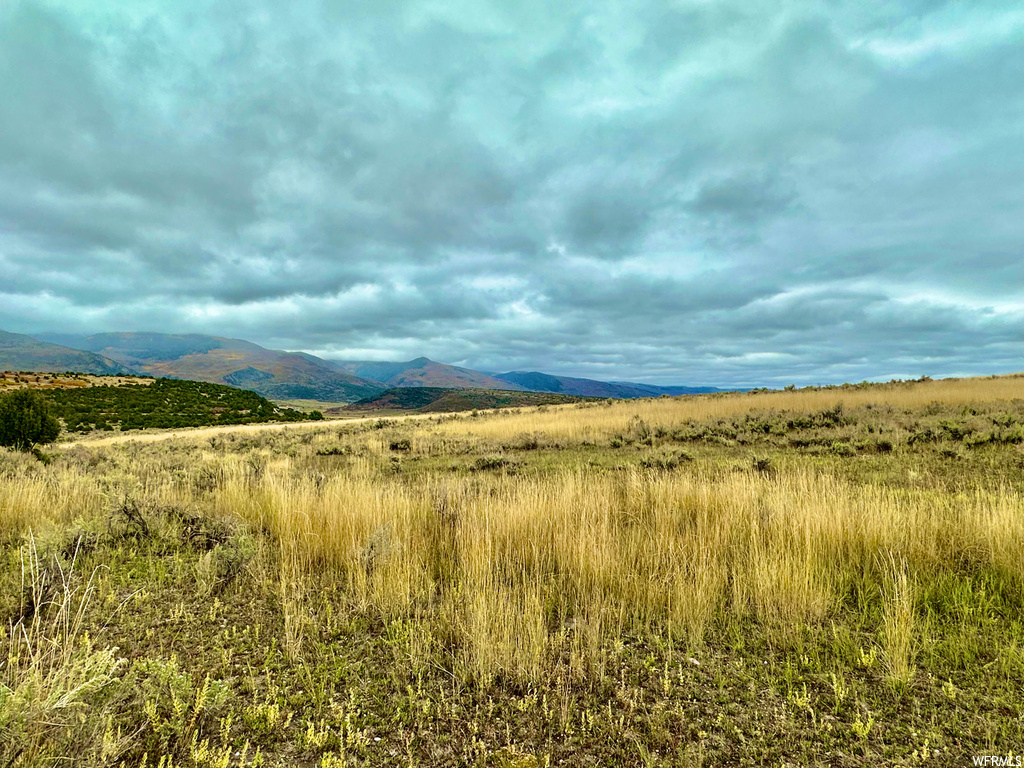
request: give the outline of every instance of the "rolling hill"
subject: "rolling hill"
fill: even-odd
[[[28,335],[0,331],[0,370],[44,372],[74,372],[98,375],[114,375],[131,372],[120,363],[96,353],[38,340]]]
[[[374,412],[393,411],[431,413],[464,411],[478,409],[548,405],[579,402],[582,398],[549,393],[465,388],[411,387],[393,388],[372,397],[361,400],[345,407],[344,411]]]
[[[44,338],[73,345],[81,349],[100,354],[134,370],[156,376],[226,384],[256,392],[264,397],[283,400],[307,399],[329,401],[351,401],[373,395],[387,388],[381,384],[366,380],[311,355],[271,350],[243,340],[193,334],[175,335],[152,333],[104,333],[87,336],[50,335]]]
[[[195,427],[216,425],[298,421],[323,417],[318,415],[308,416],[292,409],[282,408],[253,392],[213,383],[167,379],[154,379],[140,383],[48,388],[39,390],[53,405],[54,411],[63,420],[65,429],[70,432],[86,432],[94,430]]]

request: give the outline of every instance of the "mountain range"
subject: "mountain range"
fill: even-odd
[[[386,388],[383,384],[363,379],[313,355],[266,349],[248,341],[196,334],[176,335],[153,333],[103,333],[87,336],[49,334],[40,338],[98,354],[115,361],[134,371],[155,376],[221,383],[252,390],[268,398],[282,400],[304,399],[334,402],[348,402],[376,394]]]
[[[705,393],[721,391],[713,387],[659,386],[629,382],[609,382],[580,378],[555,376],[538,372],[511,372],[502,374],[497,374],[495,378],[531,391],[548,392],[575,396],[624,399]]]
[[[663,387],[631,382],[609,382],[531,372],[490,373],[449,365],[421,357],[406,362],[344,361],[327,360],[306,353],[272,350],[244,340],[196,334],[169,334],[136,332],[81,335],[55,333],[32,336],[0,332],[0,370],[75,371],[85,373],[133,373],[227,384],[254,391],[266,397],[279,400],[315,400],[327,402],[351,402],[373,396],[392,388],[428,387],[543,392],[571,396],[614,398],[652,397],[720,391],[712,387]]]

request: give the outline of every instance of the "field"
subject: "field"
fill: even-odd
[[[61,389],[78,389],[101,386],[119,386],[132,385],[145,386],[151,384],[155,379],[145,377],[83,374],[73,373],[51,373],[0,371],[0,394],[21,388],[28,388],[44,390]]]
[[[75,765],[143,766],[544,765],[970,765],[972,756],[1020,753],[1024,744],[1024,376],[608,402],[197,434],[150,442],[78,441],[56,449],[49,465],[6,451],[0,459],[0,766]]]
[[[306,413],[316,410],[321,412],[328,418],[336,417],[348,403],[346,402],[333,402],[314,400],[297,400],[275,399],[271,401],[278,406]]]

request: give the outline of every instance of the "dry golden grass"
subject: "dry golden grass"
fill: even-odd
[[[935,573],[968,559],[1018,585],[1024,575],[1024,521],[1021,495],[1007,488],[961,496],[854,486],[815,472],[800,471],[775,479],[753,474],[672,474],[632,470],[622,475],[595,475],[578,470],[541,477],[448,478],[431,474],[412,483],[381,474],[365,463],[318,486],[293,472],[286,461],[268,467],[259,479],[239,461],[215,494],[214,510],[269,532],[279,545],[286,593],[302,594],[304,579],[328,573],[345,584],[354,609],[392,618],[427,618],[461,639],[460,673],[469,678],[505,673],[528,680],[539,674],[545,654],[559,633],[572,633],[582,666],[598,664],[597,649],[608,639],[655,626],[668,628],[685,642],[699,643],[711,619],[726,615],[757,618],[782,642],[801,627],[820,623],[834,613],[841,596],[866,575],[886,593],[886,647],[892,647],[894,676],[906,676],[908,587],[918,576]]]
[[[527,679],[537,675],[554,636],[570,634],[582,665],[595,664],[601,643],[623,632],[659,625],[692,643],[699,643],[709,622],[722,615],[756,618],[782,639],[800,627],[827,619],[852,583],[870,574],[888,597],[887,639],[904,631],[908,585],[917,577],[971,559],[1020,584],[1024,564],[1024,524],[1019,493],[1003,487],[968,496],[850,484],[805,468],[778,477],[713,471],[600,473],[581,467],[530,477],[428,473],[409,480],[385,471],[388,437],[350,424],[346,439],[354,454],[343,472],[317,476],[272,451],[199,455],[192,463],[217,477],[212,495],[196,491],[196,485],[168,480],[119,485],[67,467],[58,477],[0,477],[0,527],[15,534],[48,522],[59,524],[98,515],[112,494],[134,492],[164,506],[201,506],[213,515],[242,520],[276,544],[281,598],[289,616],[300,616],[302,599],[325,572],[344,585],[354,610],[371,611],[389,619],[424,617],[460,639],[458,664],[466,678],[503,672]],[[480,440],[510,438],[527,433],[581,440],[622,432],[637,416],[655,426],[718,417],[749,409],[807,410],[883,402],[893,406],[1009,400],[1021,394],[1022,378],[1004,377],[881,387],[648,400],[590,407],[563,407],[412,423],[410,450],[426,456],[455,453]],[[321,425],[306,441],[311,450],[337,441],[336,433]],[[894,676],[906,676],[906,638],[893,645]],[[290,648],[302,645],[302,620],[286,621]],[[880,562],[904,562],[898,574]]]
[[[77,518],[87,518],[97,516],[105,506],[105,498],[102,491],[92,479],[77,472],[65,472],[58,481],[44,477],[0,477],[0,537],[18,537],[32,528],[70,523]]]
[[[872,404],[882,404],[898,408],[918,408],[933,403],[952,405],[1006,401],[1024,398],[1024,375],[900,383],[852,387],[677,397],[614,402],[586,407],[578,405],[554,406],[538,409],[525,409],[517,415],[499,411],[487,414],[486,418],[463,417],[448,422],[441,428],[448,434],[506,440],[526,433],[541,432],[550,437],[577,440],[596,440],[627,430],[631,418],[637,417],[652,425],[672,425],[683,421],[721,418],[756,410],[814,411],[832,407],[839,403],[848,408]]]

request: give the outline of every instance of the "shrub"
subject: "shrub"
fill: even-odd
[[[60,423],[50,410],[47,402],[28,389],[19,389],[13,393],[0,397],[0,445],[30,452],[34,446],[54,442],[60,434]]]
[[[500,456],[480,456],[473,464],[471,469],[478,471],[489,470],[499,470],[512,468],[515,466],[514,463]]]
[[[642,444],[651,445],[653,441],[653,435],[650,427],[647,422],[642,419],[636,414],[630,420],[627,426],[627,435],[637,442]]]
[[[317,450],[315,455],[322,456],[342,456],[347,455],[351,452],[348,446],[329,446]]]
[[[830,453],[839,456],[846,457],[856,455],[856,450],[852,445],[847,442],[839,441],[833,441],[829,448]]]
[[[507,450],[516,450],[527,451],[536,450],[540,448],[542,444],[543,435],[536,433],[518,433],[511,442],[502,447]]]
[[[644,457],[640,461],[640,466],[649,469],[660,469],[664,470],[675,469],[684,463],[693,461],[693,456],[684,451],[668,451]]]

